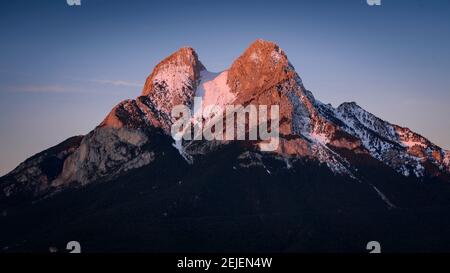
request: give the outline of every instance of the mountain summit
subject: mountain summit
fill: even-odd
[[[25,215],[33,211],[30,204],[38,204],[45,215],[45,207],[52,204],[68,209],[76,219],[93,219],[98,215],[106,218],[119,216],[145,222],[137,216],[128,216],[140,210],[146,211],[148,219],[158,219],[172,215],[175,222],[184,217],[192,217],[202,223],[206,216],[241,217],[245,215],[294,215],[303,210],[312,211],[325,218],[324,211],[330,211],[330,220],[343,212],[363,220],[364,210],[375,211],[388,218],[386,211],[395,211],[403,209],[440,208],[450,205],[450,153],[409,129],[384,121],[352,102],[342,104],[336,108],[318,101],[304,85],[284,51],[272,41],[256,40],[232,64],[229,69],[218,73],[208,71],[191,47],[183,47],[159,63],[148,77],[139,98],[119,102],[95,129],[86,135],[71,138],[26,160],[10,173],[0,179],[0,208],[10,215]],[[175,143],[170,134],[170,129],[175,120],[171,112],[175,105],[185,105],[193,111],[194,97],[201,97],[203,105],[278,105],[280,110],[280,145],[275,152],[262,152],[257,141],[214,141],[198,140]],[[160,251],[169,241],[157,239],[156,233],[148,237],[159,242],[153,246]],[[289,247],[297,250],[295,243],[280,235]],[[84,200],[80,208],[70,208],[77,199]],[[80,230],[89,232],[90,226],[83,224]],[[157,232],[162,232],[166,224],[154,228]],[[283,217],[282,222],[288,226],[293,224]],[[19,223],[24,220],[4,216]],[[211,227],[216,233],[229,233]],[[255,219],[244,218],[257,226]],[[192,228],[199,231],[204,229],[197,226]],[[111,208],[118,209],[116,216]],[[408,218],[407,223],[416,223]],[[269,224],[268,231],[275,227]]]
[[[257,40],[249,46],[241,56],[232,63],[229,73],[228,85],[234,93],[253,93],[250,95],[259,95],[255,92],[261,92],[273,87],[278,84],[297,76],[289,62],[285,53],[274,43],[262,40]]]
[[[39,167],[26,161],[6,177],[14,179],[9,183],[3,183],[3,195],[9,197],[15,188],[20,193],[22,184],[26,189],[33,184],[32,194],[37,196],[73,183],[84,185],[105,177],[113,177],[118,174],[150,164],[152,160],[151,151],[140,151],[140,147],[152,139],[144,132],[160,130],[169,137],[170,127],[174,121],[170,111],[176,105],[185,105],[191,108],[195,96],[201,96],[205,104],[215,104],[222,106],[233,104],[280,105],[280,122],[281,144],[276,154],[284,157],[289,161],[293,158],[302,157],[324,163],[335,173],[358,177],[357,171],[351,160],[363,154],[405,176],[440,178],[448,181],[449,163],[449,153],[423,137],[406,128],[391,124],[378,118],[360,107],[355,103],[344,103],[336,109],[315,99],[312,93],[306,89],[284,51],[275,43],[259,39],[254,42],[234,61],[229,70],[219,73],[210,73],[200,61],[195,50],[189,47],[183,47],[159,63],[147,79],[140,96],[134,100],[127,100],[118,104],[98,127],[82,139],[79,147],[62,153],[69,154],[66,158],[58,154],[63,166],[57,170],[51,170],[52,176],[48,175]],[[35,170],[30,177],[30,169]],[[38,183],[39,179],[46,183]]]

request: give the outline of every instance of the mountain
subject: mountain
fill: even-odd
[[[208,72],[192,48],[184,47],[160,62],[149,76],[139,97],[119,103],[93,131],[86,135],[74,137],[27,160],[10,173],[0,179],[1,239],[3,251],[47,251],[49,246],[64,249],[64,243],[75,238],[89,251],[258,251],[268,252],[291,251],[365,251],[365,243],[374,239],[382,241],[389,251],[418,251],[449,250],[450,236],[444,232],[450,221],[444,219],[450,204],[450,153],[409,129],[384,121],[352,102],[335,107],[318,101],[304,85],[283,50],[272,42],[257,39],[232,64],[228,70],[218,73]],[[194,113],[193,126],[196,118],[195,97],[202,97],[202,107],[236,105],[279,105],[279,144],[276,150],[268,152],[261,149],[264,140],[193,140],[173,141],[171,127],[177,119],[171,114],[174,106],[185,105]],[[217,127],[218,121],[212,116],[200,118],[203,128]]]

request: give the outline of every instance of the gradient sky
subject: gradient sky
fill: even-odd
[[[0,176],[30,156],[60,142],[73,135],[86,134],[100,122],[114,105],[124,99],[137,97],[145,79],[159,61],[180,47],[188,45],[196,49],[203,64],[211,71],[220,71],[228,68],[233,60],[255,39],[260,38],[274,41],[283,48],[307,87],[319,100],[336,106],[345,101],[355,101],[364,108],[384,119],[411,128],[446,149],[450,149],[450,89],[450,0],[383,0],[380,7],[368,6],[365,0],[256,1],[180,1],[82,0],[81,7],[69,7],[64,0],[13,0],[0,2]]]

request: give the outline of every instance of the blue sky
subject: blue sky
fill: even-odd
[[[195,48],[205,66],[211,71],[220,71],[228,68],[233,60],[255,39],[261,38],[277,42],[285,51],[306,85],[319,100],[336,106],[345,101],[353,101],[382,118],[413,129],[445,148],[450,150],[450,109],[448,105],[450,97],[450,0],[383,0],[380,7],[368,7],[365,0],[253,1],[188,1],[82,0],[81,7],[69,7],[64,0],[12,1],[0,1],[0,175],[9,171],[24,159],[73,135],[86,134],[100,122],[114,105],[124,99],[137,97],[145,79],[159,61],[180,47],[188,45]]]

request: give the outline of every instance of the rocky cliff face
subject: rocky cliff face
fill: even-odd
[[[445,175],[448,165],[444,160],[445,156],[448,152],[430,142],[430,141],[406,128],[383,121],[360,107],[355,103],[345,103],[336,108],[336,114],[344,123],[343,129],[350,134],[358,138],[373,157],[396,170],[398,172],[406,176],[412,175],[416,177],[433,176],[438,176]]]
[[[64,163],[69,156],[76,152],[84,136],[77,136],[68,139],[65,141],[28,159],[22,163],[15,169],[4,177],[0,178],[0,187],[2,191],[0,195],[0,202],[19,202],[23,199],[27,199],[34,198],[44,193],[48,192],[49,188],[54,180],[59,176],[63,169]]]
[[[182,48],[158,64],[148,78],[140,96],[118,103],[98,126],[85,136],[74,137],[27,160],[10,173],[0,179],[0,225],[4,231],[0,235],[0,251],[45,251],[56,242],[65,244],[68,236],[87,243],[83,248],[92,251],[252,251],[360,251],[368,241],[376,238],[384,242],[387,249],[405,251],[402,244],[421,252],[429,250],[448,251],[450,236],[445,232],[450,223],[444,215],[450,205],[450,153],[408,129],[382,120],[354,103],[344,103],[336,108],[318,101],[306,87],[283,51],[273,42],[257,40],[225,71],[213,74],[203,66],[193,48]],[[202,106],[215,105],[223,108],[228,105],[279,105],[280,144],[274,152],[261,152],[261,141],[212,141],[200,140],[175,142],[170,135],[171,126],[176,119],[170,113],[175,105],[186,105],[195,117],[198,113],[193,104],[195,96],[203,99]],[[207,127],[215,125],[216,119],[208,117],[199,121]]]
[[[272,42],[257,40],[239,57],[235,60],[229,69],[220,73],[211,73],[205,68],[192,48],[182,48],[159,63],[147,79],[141,97],[121,102],[111,111],[100,125],[87,135],[68,140],[63,149],[58,146],[28,160],[2,179],[1,187],[4,200],[25,190],[35,196],[76,185],[80,186],[99,181],[108,181],[126,173],[152,164],[161,158],[152,145],[155,136],[171,143],[170,128],[174,120],[170,112],[175,105],[185,105],[193,110],[194,97],[202,97],[204,105],[218,105],[222,107],[229,105],[278,105],[280,109],[280,145],[272,156],[282,158],[288,167],[295,159],[302,158],[326,165],[332,172],[358,180],[362,179],[357,167],[351,163],[353,157],[368,157],[406,177],[412,176],[417,178],[436,177],[449,183],[449,153],[408,129],[383,121],[354,103],[344,103],[336,108],[316,100],[311,92],[306,89],[284,51]],[[195,141],[176,146],[182,156],[190,161],[199,154],[205,155],[221,145],[228,145],[228,141],[220,142]],[[248,142],[249,147],[258,149],[258,142]]]
[[[165,115],[170,117],[173,106],[178,105],[185,105],[190,107],[193,102],[193,98],[200,80],[200,72],[206,69],[199,60],[195,51],[192,48],[186,47],[177,51],[157,65],[152,73],[147,79],[141,95],[148,97],[158,111]]]

